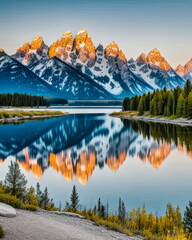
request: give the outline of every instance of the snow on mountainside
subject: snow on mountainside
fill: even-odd
[[[185,81],[183,78],[176,74],[176,73],[170,66],[163,56],[162,58],[160,52],[156,49],[152,49],[147,56],[145,54],[141,54],[135,61],[132,59],[128,61],[128,64],[130,68],[136,75],[141,77],[142,78],[155,89],[160,88],[160,89],[165,87],[168,89],[172,89],[176,87],[177,86],[183,87]]]
[[[185,75],[184,78],[186,80],[190,80],[192,84],[192,71],[191,71]]]
[[[55,42],[49,47],[45,44],[41,36],[37,36],[31,43],[26,43],[12,56],[26,66],[45,81],[54,87],[61,90],[64,97],[78,99],[86,98],[93,99],[123,98],[126,96],[132,96],[136,94],[140,95],[158,88],[166,87],[170,89],[176,86],[183,86],[185,81],[182,77],[178,76],[176,72],[171,67],[164,57],[161,56],[160,52],[156,49],[151,50],[148,55],[141,54],[137,60],[127,60],[123,52],[119,47],[116,42],[111,42],[105,49],[101,44],[97,47],[95,47],[86,29],[82,28],[73,39],[72,31],[65,32],[61,38]],[[73,75],[66,67],[65,62],[82,73],[80,82],[76,80],[80,77],[74,69]],[[60,63],[53,57],[56,57],[62,61]],[[89,76],[89,80],[85,77]],[[89,86],[94,84],[94,87]],[[93,95],[91,92],[93,89]]]
[[[5,52],[1,51],[0,54],[0,84],[1,88],[0,89],[0,93],[26,93],[34,95],[53,96],[61,96],[59,91],[52,87],[36,75],[26,67],[24,66],[20,63],[6,54]]]
[[[55,57],[49,59],[37,62],[31,67],[31,70],[48,83],[53,87],[61,91],[61,92],[66,98],[71,99],[113,99],[110,93],[106,91],[98,84],[88,77],[69,65],[64,63]]]

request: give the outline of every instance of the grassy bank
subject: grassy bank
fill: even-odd
[[[44,118],[58,116],[62,116],[68,114],[58,111],[31,111],[17,110],[13,109],[15,110],[0,110],[0,121],[12,120],[34,118]]]
[[[110,116],[114,116],[118,117],[125,116],[130,116],[130,117],[134,116],[138,116],[139,112],[137,111],[121,111],[119,112],[114,112],[110,114]]]

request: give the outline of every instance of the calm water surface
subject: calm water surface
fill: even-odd
[[[112,118],[105,114],[98,113],[96,114],[73,114],[62,117],[45,120],[31,121],[18,124],[14,124],[0,125],[0,180],[4,180],[4,178],[11,160],[18,161],[21,169],[28,181],[28,186],[32,185],[35,187],[38,181],[43,188],[47,186],[51,196],[58,207],[60,201],[63,207],[65,202],[69,201],[72,185],[76,184],[82,206],[93,207],[100,196],[103,203],[109,202],[109,206],[111,213],[116,211],[118,203],[118,198],[121,197],[126,203],[127,210],[140,206],[145,203],[147,210],[152,211],[158,214],[163,214],[167,203],[170,202],[181,207],[182,212],[192,197],[192,127],[182,127],[164,124],[146,123],[135,121],[123,121],[117,118]]]

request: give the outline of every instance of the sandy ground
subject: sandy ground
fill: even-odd
[[[0,222],[6,230],[6,235],[4,239],[11,240],[66,240],[111,240],[115,239],[124,240],[137,240],[140,238],[133,237],[129,237],[123,234],[114,231],[108,230],[101,226],[95,226],[92,222],[85,219],[80,219],[80,218],[61,215],[53,214],[52,213],[39,211],[35,212],[31,212],[23,210],[17,210],[17,216],[13,218],[0,217]]]

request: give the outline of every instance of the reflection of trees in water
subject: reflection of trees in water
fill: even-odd
[[[169,124],[161,123],[148,122],[138,121],[122,120],[125,125],[125,126],[133,128],[134,130],[135,131],[141,134],[146,138],[154,137],[153,138],[153,139],[158,141],[159,143],[163,141],[167,143],[174,144],[175,144],[180,150],[182,146],[188,152],[192,151],[192,127],[188,126],[182,126]]]

